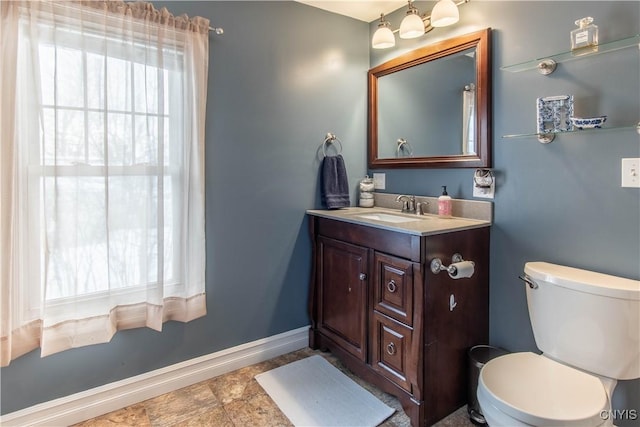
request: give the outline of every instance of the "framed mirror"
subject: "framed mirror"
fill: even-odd
[[[491,167],[491,85],[490,28],[476,32],[452,38],[409,52],[369,70],[368,75],[368,158],[369,168],[466,168]]]

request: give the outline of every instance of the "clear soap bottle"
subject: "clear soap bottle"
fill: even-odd
[[[580,27],[571,31],[571,48],[574,54],[584,54],[598,50],[598,29],[597,25],[593,24],[593,17],[586,17],[575,21],[575,24]]]

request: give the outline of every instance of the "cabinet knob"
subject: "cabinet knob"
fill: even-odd
[[[396,348],[394,343],[392,342],[386,346],[386,350],[389,355],[394,355],[396,352]]]
[[[394,280],[393,279],[389,281],[387,285],[387,289],[390,293],[394,293],[397,289],[397,286]]]
[[[359,276],[359,278],[361,281],[366,280],[367,276],[365,273],[360,273]]]

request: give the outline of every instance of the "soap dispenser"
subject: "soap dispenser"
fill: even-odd
[[[449,218],[452,214],[452,198],[448,194],[446,190],[446,186],[443,186],[443,191],[442,195],[438,199],[438,212],[439,216]]]

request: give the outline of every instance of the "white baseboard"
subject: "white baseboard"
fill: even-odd
[[[0,426],[66,426],[99,416],[107,413],[220,375],[294,351],[308,346],[308,326],[297,329],[196,358],[153,371],[26,408],[0,417]]]

